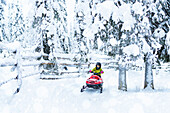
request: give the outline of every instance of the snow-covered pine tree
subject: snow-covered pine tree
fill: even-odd
[[[67,16],[66,1],[64,0],[54,0],[51,5],[52,5],[52,7],[54,14],[54,24],[56,28],[55,34],[54,37],[54,42],[55,40],[54,46],[57,53],[61,52],[64,53],[69,53],[71,50],[71,42],[70,37],[72,36],[68,36],[68,26],[67,28],[68,23]]]
[[[2,25],[4,26],[3,36],[7,37],[6,38],[5,40],[11,42],[13,42],[15,40],[22,41],[23,39],[23,37],[22,36],[25,30],[25,26],[23,18],[22,10],[20,6],[21,6],[19,0],[18,0],[11,2],[7,3],[7,6],[5,10],[4,11],[4,16],[5,22],[4,20]]]
[[[164,12],[162,6],[159,4],[162,3],[158,0],[154,0],[156,1],[147,1],[137,2],[134,4],[133,5],[133,14],[136,19],[136,23],[134,28],[134,32],[135,34],[138,38],[138,43],[141,48],[142,54],[140,55],[144,54],[145,66],[145,77],[144,88],[149,88],[154,89],[153,78],[153,74],[152,69],[154,65],[153,64],[155,63],[154,60],[159,53],[158,52],[160,49],[161,48],[165,46],[166,33],[169,31],[166,26],[168,26],[166,19],[167,17]],[[165,40],[163,44],[161,40]]]
[[[144,89],[145,88],[152,87],[150,88],[154,89],[153,80],[153,74],[152,69],[153,65],[152,64],[156,63],[154,62],[153,62],[158,50],[160,50],[162,51],[163,50],[166,51],[162,54],[166,55],[167,53],[166,44],[165,46],[166,34],[169,30],[168,24],[168,20],[167,20],[169,17],[166,13],[165,7],[160,3],[163,1],[158,0],[150,2],[147,2],[146,6],[147,8],[147,15],[149,22],[150,29],[149,30],[150,33],[147,35],[145,35],[145,40],[148,42],[149,39],[149,43],[148,43],[151,48],[151,52],[147,52],[146,57],[145,77]],[[147,65],[150,64],[152,65]],[[164,43],[162,43],[163,41]]]
[[[57,68],[56,63],[56,56],[54,56],[54,54],[57,55],[56,53],[68,53],[69,51],[69,41],[70,43],[67,33],[67,22],[66,17],[67,15],[65,7],[65,1],[56,0],[52,1],[44,0],[37,0],[36,3],[36,10],[34,18],[33,27],[34,28],[36,29],[37,33],[42,35],[36,35],[39,36],[39,43],[40,43],[36,50],[37,50],[43,54],[47,54],[43,56],[44,61],[45,60],[49,60],[47,61],[52,62],[45,66],[47,70],[48,69],[51,69],[49,70],[54,71],[54,68]]]
[[[5,22],[4,24],[5,20],[4,15],[4,11],[5,7],[7,7],[5,4],[1,3],[0,4],[0,32],[1,30],[0,35],[0,41],[4,41],[2,40],[7,39],[5,32],[4,26],[5,28]]]
[[[109,20],[105,20],[103,23],[103,28],[99,28],[97,33],[95,34],[95,38],[97,41],[95,45],[98,45],[93,47],[95,48],[93,49],[98,48],[99,51],[107,55],[113,56],[116,57],[114,56],[118,53],[117,50],[118,46],[114,45],[112,46],[113,43],[110,43],[110,40],[114,39],[116,40],[114,41],[118,40],[118,35],[119,37],[118,30],[118,26],[112,19],[112,15]],[[101,18],[100,16],[99,14],[99,18]],[[115,43],[117,42],[113,42]]]
[[[92,11],[92,6],[93,8],[92,3],[94,1],[90,0],[86,0],[88,1],[82,0],[80,0],[76,2],[76,4],[75,13],[76,13],[74,21],[75,24],[74,29],[74,37],[73,42],[74,40],[74,44],[73,48],[75,48],[74,51],[75,52],[77,52],[80,56],[80,61],[78,62],[86,62],[88,61],[87,56],[87,55],[89,52],[89,39],[93,38],[88,36],[90,35],[87,34],[91,34],[85,31],[85,30],[89,29],[89,28],[92,24],[92,18],[93,20]],[[74,45],[78,45],[77,47]],[[76,50],[78,51],[75,51]]]
[[[170,13],[169,6],[170,2],[167,0],[161,1],[163,0],[157,0],[156,3],[156,8],[158,11],[159,12],[155,13],[152,19],[153,26],[155,27],[155,30],[153,34],[153,37],[157,39],[161,45],[160,51],[159,49],[158,52],[158,61],[159,59],[158,63],[161,62],[170,62],[170,53],[168,53],[168,48],[169,50],[170,46],[168,46],[168,40],[169,24],[170,26],[169,21]]]
[[[103,51],[102,44],[99,42],[102,42],[100,38],[102,34],[101,32],[103,31],[98,31],[102,25],[103,28],[103,23],[99,21],[101,21],[101,15],[97,13],[97,5],[104,1],[105,0],[89,0],[87,5],[86,6],[90,5],[89,6],[89,7],[85,9],[88,9],[84,11],[85,13],[85,21],[86,25],[85,29],[83,33],[83,36],[86,37],[87,44],[87,48],[89,48],[89,51],[90,53],[95,51],[98,52],[99,52],[98,50],[102,49]]]
[[[0,1],[0,32],[1,30],[0,35],[0,43],[3,39],[4,36],[5,38],[4,27],[4,21],[3,23],[4,19],[4,3],[3,5]]]
[[[118,6],[118,10],[121,11],[116,13],[118,13],[122,12],[121,13],[120,17],[117,18],[119,18],[118,27],[118,38],[119,44],[118,42],[119,46],[119,84],[118,89],[123,91],[127,91],[126,75],[127,65],[128,64],[127,59],[128,58],[123,50],[123,48],[132,44],[133,44],[130,38],[130,36],[132,33],[133,24],[134,24],[133,22],[134,20],[131,14],[131,4],[123,2],[124,1],[119,1],[117,2],[116,3],[117,8]],[[115,20],[117,19],[113,18],[114,21],[117,21]],[[114,18],[114,15],[113,16]]]
[[[37,0],[36,3],[36,10],[34,18],[33,25],[32,25],[35,30],[36,28],[38,39],[39,37],[39,44],[37,48],[36,49],[37,52],[41,52],[42,56],[41,60],[46,60],[50,62],[50,58],[49,57],[51,52],[51,48],[49,44],[51,43],[49,43],[53,38],[54,34],[53,33],[51,34],[50,30],[53,29],[55,30],[55,28],[52,22],[53,22],[54,17],[53,10],[51,7],[50,1],[42,0]],[[46,70],[52,69],[50,68],[54,66],[50,64],[52,63],[43,64],[44,69],[48,69]],[[52,25],[53,28],[49,29]],[[38,35],[39,34],[41,35]]]
[[[45,10],[45,5],[44,1],[40,0],[39,1],[37,0],[36,3],[36,9],[33,23],[32,25],[35,30],[36,28],[37,34],[42,34],[38,36],[41,50],[40,49],[39,53],[40,51],[48,54],[51,52],[49,52],[50,50],[48,44],[47,36],[46,31],[47,33],[46,29],[48,26],[46,18],[48,16],[44,13],[46,9]],[[46,48],[42,46],[47,45],[47,48]],[[38,49],[37,50],[38,52]]]

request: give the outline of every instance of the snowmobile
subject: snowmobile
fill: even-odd
[[[81,87],[81,92],[82,92],[87,88],[100,89],[100,93],[102,93],[103,89],[102,84],[103,86],[103,81],[101,77],[99,77],[95,72],[93,75],[86,80],[86,87],[84,84],[82,88]]]

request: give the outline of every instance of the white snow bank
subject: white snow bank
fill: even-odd
[[[1,83],[12,78],[15,78],[17,75],[16,71],[11,72],[11,68],[13,67],[0,67],[0,83]]]
[[[130,45],[124,48],[123,51],[125,53],[129,56],[131,55],[135,56],[139,55],[139,47],[135,44],[131,44],[133,45]]]

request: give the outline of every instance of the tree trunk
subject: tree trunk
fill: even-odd
[[[125,59],[123,55],[123,49],[122,51],[123,43],[123,39],[121,38],[122,36],[122,31],[121,30],[123,25],[121,24],[123,23],[120,23],[119,28],[119,42],[120,40],[119,49],[119,54],[121,63],[119,65],[119,84],[118,89],[123,91],[127,91],[126,76],[126,62],[123,60]]]
[[[146,57],[145,61],[146,59],[145,64],[145,78],[144,85],[144,89],[149,88],[154,89],[153,78],[152,65],[152,54],[151,53],[147,53]]]
[[[119,64],[119,84],[118,89],[123,91],[127,91],[126,77],[126,66],[121,64]]]

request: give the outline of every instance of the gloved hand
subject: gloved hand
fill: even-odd
[[[93,73],[94,72],[90,70],[89,73]]]

